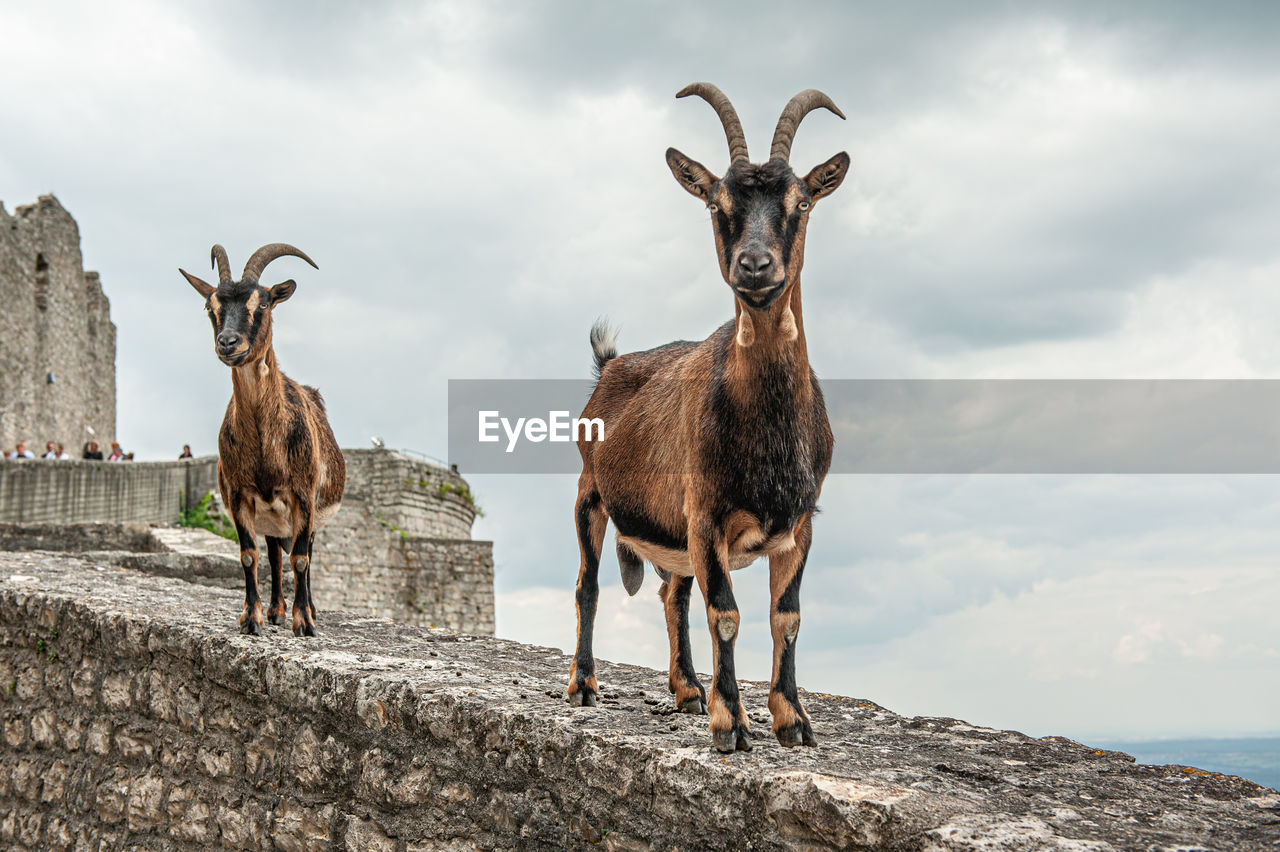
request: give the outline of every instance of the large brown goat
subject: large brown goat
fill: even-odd
[[[239,620],[241,633],[261,634],[264,614],[258,591],[258,533],[265,534],[272,573],[272,597],[268,615],[273,624],[282,624],[287,612],[282,589],[281,551],[289,552],[294,576],[293,634],[315,636],[315,608],[311,592],[310,562],[315,530],[332,517],[340,507],[345,485],[345,462],[326,417],[324,402],[316,388],[300,385],[279,371],[272,343],[272,309],[292,295],[297,284],[291,279],[267,289],[257,283],[266,265],[278,257],[295,256],[318,268],[306,254],[284,243],[264,245],[250,257],[238,282],[232,280],[226,252],[221,245],[214,245],[210,253],[220,279],[215,287],[180,269],[187,281],[205,298],[219,360],[232,368],[232,393],[219,434],[218,481],[224,504],[231,513],[240,545],[247,597]]]
[[[702,342],[678,342],[647,351],[618,356],[611,331],[599,323],[590,334],[599,380],[582,416],[606,421],[604,441],[579,441],[583,463],[575,509],[581,561],[577,590],[578,638],[567,691],[571,703],[594,705],[598,689],[592,647],[599,560],[607,522],[614,521],[624,583],[632,594],[639,587],[645,559],[660,571],[670,646],[669,686],[681,711],[709,714],[714,746],[720,751],[749,750],[748,722],[735,679],[733,651],[741,620],[728,573],[765,556],[769,558],[773,663],[769,701],[774,734],[784,746],[817,744],[799,697],[795,677],[795,645],[799,628],[799,588],[811,541],[811,523],[834,443],[818,381],[809,366],[801,304],[800,279],[810,207],[841,185],[851,161],[843,151],[799,178],[787,163],[796,127],[807,113],[821,106],[844,118],[826,94],[810,89],[790,100],[777,123],[769,161],[752,165],[740,122],[729,100],[713,85],[698,82],[679,92],[707,99],[719,115],[729,143],[731,163],[723,179],[673,148],[666,152],[667,163],[680,185],[708,206],[722,275],[735,295],[735,317]],[[694,670],[688,636],[688,605],[694,578],[704,597],[713,650],[713,681],[709,699]]]

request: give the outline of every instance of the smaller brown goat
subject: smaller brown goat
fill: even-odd
[[[220,278],[216,287],[180,269],[191,286],[204,297],[215,338],[215,352],[220,360],[232,368],[232,394],[219,434],[218,481],[223,500],[232,517],[240,545],[246,596],[239,622],[241,634],[261,634],[264,614],[258,591],[258,532],[265,534],[272,575],[272,596],[268,616],[273,624],[282,624],[287,611],[282,590],[282,551],[290,553],[294,582],[292,628],[295,635],[315,636],[315,608],[311,590],[310,563],[315,530],[334,516],[340,507],[345,485],[345,462],[328,421],[322,398],[317,389],[299,384],[279,371],[272,344],[272,308],[291,297],[297,284],[291,279],[267,289],[257,283],[266,265],[281,256],[295,256],[318,268],[306,254],[288,244],[276,243],[261,247],[250,257],[238,282],[232,280],[227,255],[221,244],[212,246],[211,258]]]

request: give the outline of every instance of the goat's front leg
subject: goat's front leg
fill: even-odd
[[[283,625],[287,612],[287,606],[283,595],[282,578],[282,551],[284,547],[288,543],[286,539],[268,536],[267,541],[268,558],[271,570],[272,590],[270,606],[268,610],[268,620],[275,625]]]
[[[592,647],[593,629],[598,597],[598,577],[599,561],[608,519],[599,496],[592,482],[580,483],[578,498],[575,505],[575,520],[580,550],[580,568],[575,598],[578,621],[576,649],[571,665],[567,696],[570,704],[590,707],[597,703],[598,689]]]
[[[677,709],[684,713],[703,714],[707,713],[707,697],[705,689],[698,679],[693,663],[689,635],[688,613],[693,577],[674,574],[663,569],[663,583],[658,592],[664,606],[670,650],[669,677],[669,689],[674,695]]]
[[[713,654],[713,681],[708,706],[713,743],[718,752],[751,751],[748,719],[740,699],[734,664],[734,649],[740,624],[740,616],[732,590],[728,567],[728,548],[722,531],[707,518],[691,518],[688,537],[689,553],[694,572],[705,601]]]
[[[291,563],[294,575],[294,599],[292,611],[292,629],[295,636],[316,636],[315,622],[310,602],[310,548],[313,531],[313,502],[305,495],[299,495],[295,497],[294,518],[294,534],[291,550]]]
[[[256,545],[255,518],[252,503],[233,494],[232,517],[240,548],[240,558],[244,573],[245,587],[245,600],[239,620],[240,633],[257,636],[262,633],[264,618],[258,587],[258,571],[259,553]]]
[[[772,731],[783,746],[817,746],[809,719],[800,702],[795,671],[796,642],[800,625],[799,595],[801,580],[812,538],[811,516],[804,516],[794,529],[795,548],[769,555],[771,602],[770,621],[773,644],[773,665],[768,705],[773,718]]]

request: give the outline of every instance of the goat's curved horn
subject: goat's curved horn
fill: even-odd
[[[225,248],[219,244],[215,244],[211,250],[211,266],[217,269],[218,275],[219,283],[232,283],[228,257]]]
[[[749,161],[747,144],[741,123],[735,110],[728,98],[716,85],[704,82],[697,82],[684,87],[675,97],[681,98],[691,95],[696,95],[707,101],[715,110],[724,128],[729,148],[731,162]]]
[[[246,264],[242,276],[242,280],[257,282],[262,272],[269,263],[282,256],[293,256],[303,259],[314,268],[318,268],[317,264],[303,252],[295,247],[282,243],[273,243],[263,246],[253,253]]]
[[[788,161],[796,129],[804,117],[810,112],[819,108],[825,108],[844,120],[845,116],[827,95],[817,89],[809,89],[799,93],[792,98],[783,110],[775,130],[771,147],[770,158]]]

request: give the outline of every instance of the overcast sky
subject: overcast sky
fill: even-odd
[[[672,145],[720,173],[728,160],[722,131],[707,104],[672,97],[688,81],[713,80],[734,100],[758,160],[786,98],[811,85],[829,92],[849,121],[816,112],[800,128],[791,159],[800,172],[844,149],[854,160],[850,179],[812,215],[805,278],[807,332],[813,366],[824,378],[1280,378],[1280,5],[1265,3],[716,4],[490,3],[0,3],[0,36],[6,67],[0,98],[0,196],[9,210],[52,191],[80,222],[86,267],[100,270],[118,332],[118,436],[144,458],[173,458],[185,441],[208,454],[230,389],[197,296],[175,270],[206,271],[210,244],[224,243],[237,270],[259,244],[285,240],[310,253],[321,269],[281,259],[266,277],[300,284],[276,317],[276,349],[286,372],[324,391],[341,444],[359,448],[375,433],[392,445],[444,456],[448,379],[586,377],[588,326],[601,313],[621,323],[623,351],[704,336],[732,315],[732,297],[719,277],[705,211],[672,181],[662,155]],[[1268,476],[842,476],[828,479],[805,588],[798,675],[803,686],[871,698],[895,710],[1078,737],[1280,733],[1280,478]],[[574,476],[480,476],[472,484],[487,513],[474,532],[496,542],[499,634],[565,648],[573,642]],[[666,648],[654,578],[627,600],[606,547],[598,655],[665,667]],[[734,575],[745,622],[738,647],[744,677],[768,677],[767,574],[762,563]],[[694,627],[700,669],[710,668],[705,631]]]

